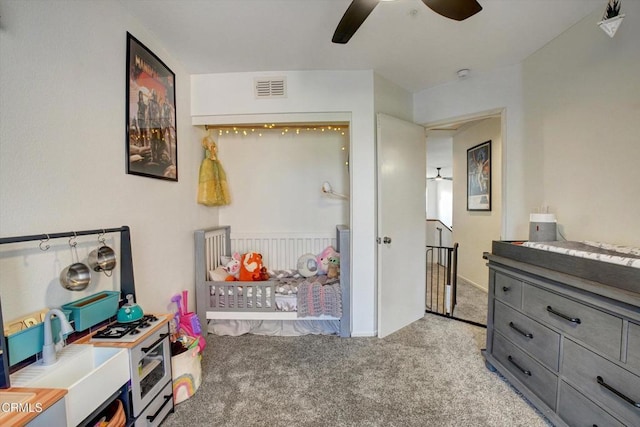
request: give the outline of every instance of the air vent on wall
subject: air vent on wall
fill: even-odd
[[[255,96],[257,99],[272,98],[282,98],[286,97],[286,79],[283,77],[277,77],[268,79],[260,78],[256,78],[254,81]]]

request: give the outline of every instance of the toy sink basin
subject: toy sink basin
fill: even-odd
[[[58,359],[55,363],[45,366],[40,362],[34,363],[12,374],[10,380],[13,387],[28,387],[66,389],[65,402],[68,426],[76,426],[96,409],[129,380],[129,362],[127,349],[102,347],[96,347],[86,344],[70,344],[58,352]]]

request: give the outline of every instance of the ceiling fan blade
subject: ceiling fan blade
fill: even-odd
[[[422,0],[424,4],[437,13],[448,18],[458,21],[464,20],[474,15],[482,10],[481,5],[475,0]]]
[[[340,21],[334,33],[332,40],[333,43],[346,44],[381,0],[353,0]]]

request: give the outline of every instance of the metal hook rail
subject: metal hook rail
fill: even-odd
[[[129,229],[128,225],[117,228],[100,229],[54,233],[31,235],[11,237],[4,237],[0,238],[0,244],[5,244],[41,240],[46,240],[51,239],[82,236],[106,233],[122,232],[126,230],[128,233]]]

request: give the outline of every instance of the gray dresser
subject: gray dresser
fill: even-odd
[[[513,243],[495,241],[490,254],[485,254],[489,268],[489,292],[486,348],[484,354],[488,369],[499,371],[556,426],[640,426],[640,269],[524,247]]]

